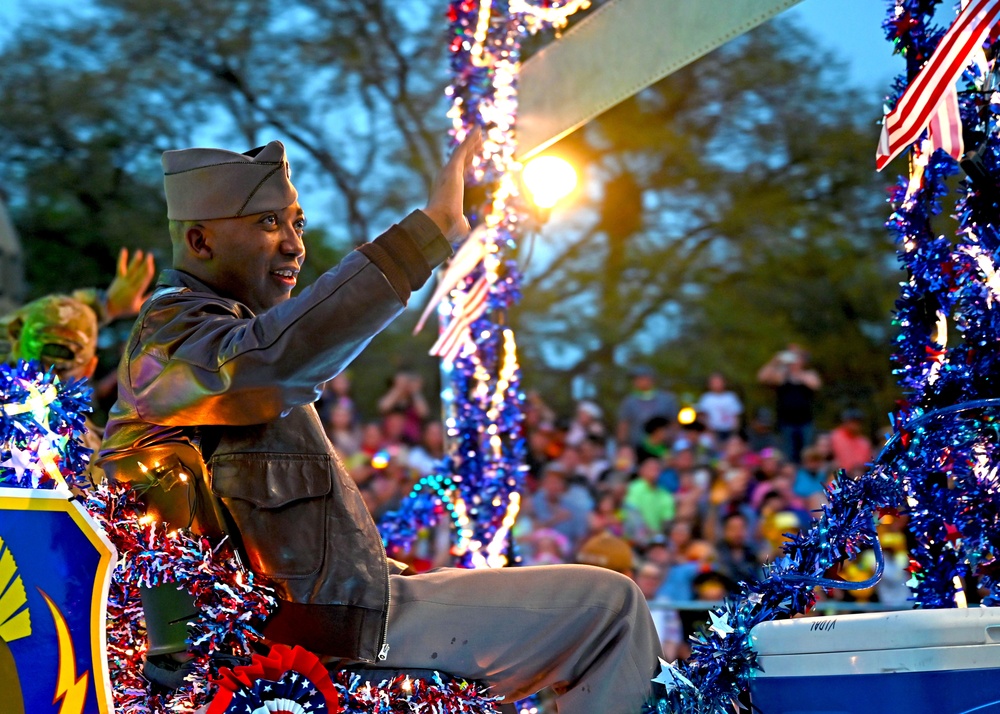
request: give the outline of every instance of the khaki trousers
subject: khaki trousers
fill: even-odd
[[[550,686],[556,693],[559,714],[637,714],[645,702],[658,669],[659,641],[644,596],[629,578],[611,571],[585,565],[557,565],[473,570],[447,568],[412,576],[391,576],[387,658],[380,667],[433,669],[488,684],[493,692],[512,702]]]

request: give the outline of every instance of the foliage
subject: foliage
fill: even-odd
[[[330,197],[328,207],[311,204],[332,239],[343,245],[367,240],[424,198],[446,142],[443,88],[445,84],[443,18],[413,2],[404,6],[379,0],[241,0],[216,4],[188,0],[93,0],[87,8],[33,16],[0,51],[4,73],[0,79],[0,167],[12,215],[25,243],[30,295],[89,284],[107,284],[118,247],[166,246],[159,158],[163,149],[210,143],[233,148],[252,147],[279,136],[288,146],[300,190]],[[169,257],[160,250],[160,265]]]
[[[609,408],[625,390],[624,366],[640,360],[654,364],[679,391],[698,392],[708,371],[722,368],[735,382],[753,386],[756,367],[789,339],[809,346],[837,411],[842,401],[878,398],[880,416],[891,399],[888,326],[898,273],[893,270],[880,181],[871,169],[878,104],[846,89],[836,65],[790,24],[779,20],[734,41],[611,110],[554,148],[586,166],[593,195],[581,200],[566,228],[538,240],[524,286],[525,300],[513,315],[526,383],[568,406],[571,380],[583,378]],[[370,237],[422,201],[446,142],[444,17],[431,5],[360,0],[242,0],[208,4],[190,0],[93,0],[86,9],[37,14],[1,48],[0,174],[15,223],[24,238],[30,297],[53,290],[108,283],[119,246],[156,248],[160,267],[168,262],[158,159],[163,149],[207,143],[247,149],[276,137],[286,141],[311,224],[308,268],[326,268],[348,245]],[[366,354],[353,369],[365,392],[380,392],[393,360]],[[417,355],[407,323],[377,339],[379,355]],[[428,386],[436,382],[431,361],[418,361]],[[763,404],[769,395],[757,389],[744,396]]]
[[[867,403],[877,398],[879,417],[890,409],[893,392],[889,363],[891,306],[901,274],[893,266],[893,243],[882,225],[886,214],[882,181],[875,175],[873,157],[879,104],[846,87],[841,68],[788,21],[768,23],[620,104],[551,150],[586,164],[598,196],[581,198],[569,227],[553,226],[544,240],[548,259],[534,258],[516,321],[527,379],[547,394],[569,394],[567,379],[578,375],[590,384],[599,400],[612,407],[626,386],[625,367],[639,360],[654,365],[678,391],[699,394],[710,371],[721,370],[735,383],[746,385],[750,402],[769,403],[770,394],[754,386],[756,370],[789,340],[805,344],[827,384],[823,400],[834,414],[848,402]]]

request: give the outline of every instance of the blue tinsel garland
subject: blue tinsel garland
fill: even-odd
[[[919,184],[901,177],[890,198],[895,208],[887,224],[896,237],[900,262],[908,275],[896,305],[895,371],[909,401],[893,416],[894,434],[868,472],[857,481],[839,477],[827,491],[829,503],[820,518],[785,544],[783,557],[767,568],[762,582],[743,585],[742,593],[711,614],[711,630],[694,638],[690,662],[665,666],[658,679],[668,693],[646,709],[664,714],[713,714],[737,707],[736,699],[747,687],[757,665],[750,630],[760,622],[806,612],[813,606],[813,587],[869,587],[877,581],[881,569],[866,583],[842,584],[828,578],[825,571],[871,546],[882,564],[874,518],[882,512],[907,514],[910,534],[916,542],[911,561],[913,600],[921,608],[956,607],[957,583],[972,574],[991,590],[985,604],[996,603],[1000,573],[997,557],[1000,547],[1000,451],[1000,396],[996,387],[1000,320],[994,288],[986,284],[998,252],[996,188],[963,184],[957,212],[961,225],[957,244],[934,232],[931,223],[948,191],[945,181],[959,170],[953,160],[939,151],[928,157]],[[895,81],[890,103],[897,99],[939,42],[944,30],[928,25],[938,0],[897,0],[890,1],[885,33],[907,60],[907,74]],[[971,90],[961,95],[962,121],[984,140],[981,152],[990,175],[997,175],[996,116],[975,83],[982,81],[973,67],[964,76]],[[962,337],[958,344],[944,338],[948,324]]]
[[[86,428],[86,414],[91,412],[91,389],[83,379],[63,383],[51,372],[42,371],[38,363],[22,361],[15,366],[0,364],[0,486],[52,489],[58,487],[60,478],[70,486],[77,485],[89,462],[91,450],[82,445],[82,436]]]

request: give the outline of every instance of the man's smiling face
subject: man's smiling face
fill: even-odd
[[[258,314],[289,298],[305,258],[303,238],[306,221],[301,206],[296,202],[286,208],[241,217],[200,221],[211,256],[205,265],[207,282],[222,295],[238,300]]]

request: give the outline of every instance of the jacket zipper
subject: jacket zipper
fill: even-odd
[[[382,627],[380,637],[380,647],[377,656],[377,661],[384,661],[388,658],[389,648],[387,640],[389,615],[390,595],[390,579],[387,553],[380,534],[378,539],[383,557],[383,563],[385,571],[385,590],[384,611]]]

